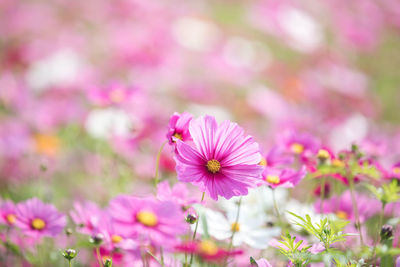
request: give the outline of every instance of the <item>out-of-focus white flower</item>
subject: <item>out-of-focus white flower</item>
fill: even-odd
[[[175,39],[179,44],[188,49],[198,51],[206,51],[212,47],[215,43],[219,35],[219,30],[214,23],[199,18],[186,16],[188,17],[179,18],[172,26],[173,35]]]
[[[40,92],[52,86],[64,85],[75,81],[82,67],[82,62],[77,53],[69,49],[64,49],[51,54],[47,57],[37,61],[32,64],[29,69],[27,73],[27,82],[30,88],[38,92]]]
[[[233,246],[240,246],[243,242],[253,248],[262,249],[266,248],[270,239],[280,234],[280,228],[267,226],[267,218],[264,213],[262,213],[255,215],[244,209],[240,211],[238,222],[236,224],[237,210],[237,206],[227,211],[227,218],[222,213],[200,206],[196,206],[196,209],[199,215],[199,222],[198,231],[200,234],[204,234],[204,229],[203,220],[207,222],[208,233],[216,239],[223,240],[230,238],[232,236],[232,232],[236,231],[232,242]]]
[[[124,137],[129,136],[133,127],[133,122],[131,117],[124,111],[120,109],[112,108],[107,108],[105,109],[95,109],[90,112],[86,120],[85,127],[88,133],[94,137],[102,139],[106,139],[115,136]]]

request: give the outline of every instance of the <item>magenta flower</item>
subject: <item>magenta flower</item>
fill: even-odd
[[[268,167],[274,167],[291,164],[293,162],[293,158],[285,152],[283,148],[276,146],[273,147],[273,148],[269,150],[269,151],[262,159],[260,163],[260,165],[262,165]]]
[[[158,245],[174,244],[177,240],[178,235],[185,233],[187,228],[181,208],[173,202],[169,201],[159,201],[149,198],[139,198],[125,195],[121,195],[113,199],[110,203],[108,210],[113,220],[113,225],[122,235],[132,238],[138,238],[143,241],[147,240]]]
[[[8,200],[4,201],[3,200],[1,204],[0,205],[0,225],[6,225],[11,226],[15,224],[16,220],[16,216],[15,205],[12,201]]]
[[[171,116],[168,126],[168,130],[167,135],[166,135],[170,145],[171,145],[176,142],[177,139],[184,141],[192,140],[191,136],[189,132],[189,124],[193,117],[192,115],[186,112],[184,112],[180,114],[176,112]]]
[[[32,198],[16,206],[16,220],[15,225],[21,229],[24,234],[37,238],[44,236],[48,236],[53,237],[57,236],[63,229],[66,225],[66,216],[58,211],[52,204],[47,204],[36,198]]]
[[[174,202],[183,207],[186,207],[192,204],[197,202],[197,200],[191,196],[190,195],[185,183],[179,183],[175,184],[172,188],[169,185],[168,181],[164,181],[160,183],[159,183],[157,187],[157,198],[161,201],[167,201],[169,200]]]
[[[311,156],[315,154],[318,150],[319,146],[319,142],[316,138],[311,135],[307,133],[301,133],[293,131],[290,131],[285,133],[283,138],[283,142],[287,150],[293,154],[298,155],[300,155],[302,159],[303,158]]]
[[[321,204],[319,199],[315,204],[315,208],[317,212],[324,213],[331,213],[335,214],[338,218],[348,220],[355,222],[356,218],[353,209],[351,195],[350,191],[346,191],[340,196],[334,196],[328,200],[324,200],[322,207],[322,211],[320,210]],[[376,214],[380,211],[381,206],[380,202],[375,199],[372,199],[364,195],[360,194],[356,194],[355,197],[358,207],[360,222],[364,222],[371,217]]]
[[[190,182],[200,187],[201,191],[206,191],[215,201],[220,196],[230,199],[231,197],[241,195],[247,195],[249,187],[255,187],[260,180],[264,167],[260,165],[261,157],[258,144],[249,136],[244,136],[244,131],[235,123],[226,121],[218,125],[214,117],[207,115],[196,120],[192,120],[189,127],[189,131],[193,139],[195,148],[178,140],[175,160],[177,164],[176,168],[179,181]]]
[[[74,210],[69,213],[74,223],[79,227],[77,231],[83,234],[91,235],[98,232],[98,226],[100,222],[103,211],[94,203],[86,200],[83,204],[76,202],[74,204]]]
[[[307,172],[306,171],[306,167],[304,166],[298,171],[291,169],[282,169],[270,168],[266,168],[263,174],[263,178],[267,185],[271,187],[272,188],[281,187],[288,188],[292,188],[298,184],[305,176]]]
[[[115,82],[103,88],[93,87],[88,89],[88,98],[94,103],[101,106],[108,106],[114,104],[120,104],[127,101],[132,97],[134,92],[135,92],[136,88],[127,87],[119,83]]]

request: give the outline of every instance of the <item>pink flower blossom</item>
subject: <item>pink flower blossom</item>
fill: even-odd
[[[306,167],[304,166],[298,171],[291,169],[282,169],[270,168],[266,168],[263,174],[263,178],[266,184],[272,188],[281,187],[288,188],[292,188],[298,184],[305,176],[307,172],[306,171]]]
[[[161,200],[162,201],[167,201],[169,200],[174,202],[178,204],[183,207],[185,207],[192,204],[197,202],[197,200],[190,196],[187,188],[185,184],[181,183],[179,183],[175,184],[172,188],[170,187],[168,181],[164,181],[160,183],[159,182],[157,189],[157,199]]]
[[[9,225],[7,226],[12,226],[15,224],[16,220],[16,216],[15,205],[12,201],[8,200],[4,201],[3,200],[0,204],[0,224]]]
[[[102,211],[95,203],[88,201],[83,202],[85,203],[74,202],[74,210],[69,213],[73,221],[78,227],[77,231],[83,234],[91,235],[98,232],[98,228],[99,224],[102,219]]]
[[[206,115],[195,120],[192,120],[189,126],[189,131],[193,139],[195,146],[194,148],[178,139],[175,159],[177,163],[176,169],[179,181],[190,182],[200,187],[201,191],[206,191],[215,201],[220,196],[230,199],[231,197],[241,195],[247,195],[249,187],[255,187],[260,180],[264,167],[259,164],[261,160],[261,156],[258,145],[251,136],[245,136],[243,129],[236,124],[229,121],[225,121],[218,125],[214,117]]]
[[[66,225],[66,216],[58,211],[52,204],[47,204],[36,198],[32,198],[16,206],[16,220],[15,225],[21,229],[24,234],[37,238],[44,236],[54,237],[61,233],[63,229]]]
[[[160,201],[150,198],[140,198],[124,195],[120,195],[111,201],[108,210],[113,220],[114,226],[121,233],[128,237],[137,238],[140,240],[149,240],[158,245],[166,245],[176,243],[178,235],[185,233],[187,228],[181,208],[173,202],[169,201]]]
[[[186,112],[184,112],[180,114],[176,112],[171,116],[168,126],[167,138],[169,142],[170,146],[171,145],[176,142],[177,139],[181,140],[184,142],[190,140],[192,140],[191,136],[189,132],[189,124],[192,119],[192,115]]]

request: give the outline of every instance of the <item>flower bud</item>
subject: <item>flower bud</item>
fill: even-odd
[[[72,235],[73,232],[71,228],[66,228],[65,230],[65,234],[68,236]]]
[[[104,261],[103,266],[106,267],[112,267],[112,259],[110,258],[106,258]]]
[[[197,219],[198,219],[196,214],[193,214],[189,213],[186,217],[185,219],[187,223],[188,222],[189,224],[193,224],[196,223]]]
[[[63,257],[69,261],[70,261],[74,258],[75,258],[77,254],[76,250],[72,249],[67,249],[63,252],[62,253]]]
[[[386,224],[382,226],[380,234],[381,238],[382,241],[389,240],[393,235],[393,227],[390,225]]]
[[[103,234],[99,233],[93,236],[89,239],[89,242],[95,245],[96,245],[96,246],[101,244],[104,238]]]

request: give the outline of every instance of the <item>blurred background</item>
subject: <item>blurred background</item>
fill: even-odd
[[[260,143],[263,149],[268,149],[285,130],[293,130],[311,133],[336,150],[346,148],[355,141],[372,155],[383,156],[383,163],[389,165],[399,159],[400,137],[398,105],[400,98],[400,2],[396,0],[341,0],[307,1],[274,0],[154,1],[128,0],[99,1],[35,0],[24,1],[0,0],[0,190],[3,197],[19,200],[38,195],[63,207],[71,207],[71,199],[90,199],[104,203],[116,193],[139,191],[145,193],[154,190],[150,182],[154,175],[156,153],[165,139],[167,123],[172,113],[187,111],[196,115],[211,114],[219,120],[229,119],[237,122]],[[161,157],[161,168],[164,176],[176,177],[171,150],[165,149]]]

